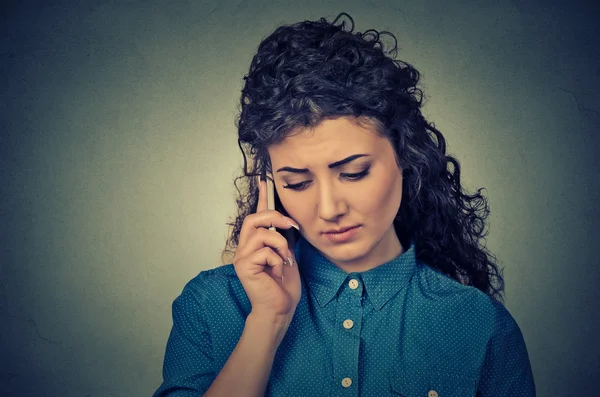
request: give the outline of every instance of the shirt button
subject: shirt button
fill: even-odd
[[[434,390],[430,390],[428,393],[428,397],[438,397],[438,393]]]
[[[352,382],[353,381],[349,378],[347,377],[343,379],[342,382],[341,381],[343,387],[347,388],[351,386]]]
[[[353,322],[351,319],[348,319],[343,322],[344,329],[350,329],[352,328],[354,323]]]
[[[348,284],[351,289],[355,289],[357,288],[359,284],[357,280],[355,279],[351,279]]]

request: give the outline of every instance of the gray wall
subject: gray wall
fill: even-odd
[[[461,161],[463,181],[468,190],[486,186],[491,210],[488,245],[505,267],[507,307],[523,330],[540,396],[599,395],[599,308],[598,233],[600,93],[598,7],[576,3],[511,0],[297,1],[292,3],[258,0],[222,3],[217,1],[104,1],[88,2],[3,3],[0,27],[1,135],[0,394],[26,396],[149,396],[160,383],[162,359],[171,323],[171,302],[199,271],[219,265],[229,217],[235,215],[233,179],[240,165],[234,122],[243,76],[260,41],[280,24],[349,12],[361,32],[371,28],[393,31],[400,43],[399,58],[413,64],[422,73],[427,102],[424,113],[447,136],[449,151]]]

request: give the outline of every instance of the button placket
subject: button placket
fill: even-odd
[[[363,285],[360,276],[356,277],[350,276],[338,297],[338,307],[336,316],[338,327],[335,337],[334,344],[334,376],[339,382],[337,387],[344,390],[344,396],[358,397],[358,372],[360,345],[360,336],[363,311],[362,303]]]

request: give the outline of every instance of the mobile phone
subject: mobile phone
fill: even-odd
[[[266,177],[267,189],[267,194],[268,210],[275,210],[275,197],[273,180],[267,175]],[[277,229],[273,226],[272,226],[268,229],[274,231]]]
[[[274,184],[273,179],[266,174],[267,192],[267,209],[271,210],[275,210],[276,206],[276,202]],[[290,246],[290,240],[292,243],[292,248],[296,240],[293,229],[289,230],[283,229],[278,232],[285,237],[288,242],[288,246]],[[293,261],[290,257],[289,260],[284,261],[284,265],[293,266]],[[272,226],[268,230],[277,231],[276,227]],[[283,273],[282,275],[282,283],[283,281]]]

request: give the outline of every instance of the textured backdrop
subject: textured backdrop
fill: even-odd
[[[491,208],[489,246],[505,268],[506,305],[522,329],[531,359],[539,396],[600,396],[598,257],[600,145],[600,73],[599,14],[597,2],[500,0],[306,1],[102,1],[3,2],[0,6],[0,179],[0,394],[24,396],[149,396],[160,383],[163,353],[171,324],[171,302],[200,270],[218,266],[230,219],[235,214],[233,180],[241,164],[234,124],[243,76],[260,41],[279,25],[324,16],[331,20],[342,10],[355,18],[356,30],[388,30],[396,35],[400,49],[398,58],[413,64],[423,75],[422,86],[426,95],[425,116],[446,135],[449,151],[461,161],[463,182],[470,191],[483,186]]]

